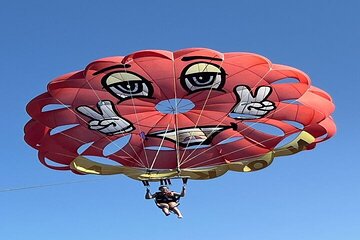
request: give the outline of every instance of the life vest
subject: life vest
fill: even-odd
[[[161,192],[157,192],[155,196],[155,202],[158,203],[165,203],[174,202],[178,202],[180,197],[175,195],[174,193],[172,196],[170,196],[166,194]]]

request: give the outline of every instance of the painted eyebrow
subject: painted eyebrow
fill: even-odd
[[[219,58],[208,57],[204,56],[187,56],[189,57],[184,57],[180,60],[185,61],[189,61],[197,59],[203,59],[210,60],[219,61],[223,61],[223,59]]]
[[[109,70],[121,68],[128,68],[132,66],[129,64],[122,64],[120,65],[115,65],[108,67],[102,69],[98,71],[93,74],[94,76],[107,71]]]

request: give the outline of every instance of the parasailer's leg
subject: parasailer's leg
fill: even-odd
[[[164,203],[158,203],[157,206],[162,209],[163,213],[167,216],[171,215],[170,214],[170,210],[169,210],[170,208],[168,204]]]
[[[174,202],[170,202],[169,205],[170,209],[179,217],[177,218],[183,218],[183,217],[180,211],[177,206],[180,204]]]

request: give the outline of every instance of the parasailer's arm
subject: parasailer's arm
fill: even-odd
[[[180,194],[180,197],[185,197],[186,193],[186,187],[184,186],[183,185],[182,190]]]
[[[155,193],[154,195],[152,194],[151,193],[149,188],[147,188],[145,196],[145,199],[150,199],[154,198]]]
[[[172,192],[175,193],[173,194],[179,197],[184,197],[186,194],[186,189],[184,185],[182,188],[182,190],[180,194],[176,192]]]

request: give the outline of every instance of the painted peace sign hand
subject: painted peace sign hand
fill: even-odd
[[[251,91],[251,89],[247,86],[241,85],[236,87],[235,91],[237,95],[238,102],[234,109],[230,115],[231,117],[239,119],[257,119],[262,117],[270,111],[275,109],[275,105],[273,102],[266,100],[270,94],[272,90],[269,86],[263,86],[256,88],[254,96]]]
[[[126,120],[120,116],[114,108],[114,104],[110,101],[99,101],[97,104],[98,112],[92,108],[87,106],[83,106],[77,107],[77,111],[91,119],[88,124],[91,130],[96,130],[100,132],[105,134],[110,135],[118,134],[132,131],[134,128],[131,123]]]

